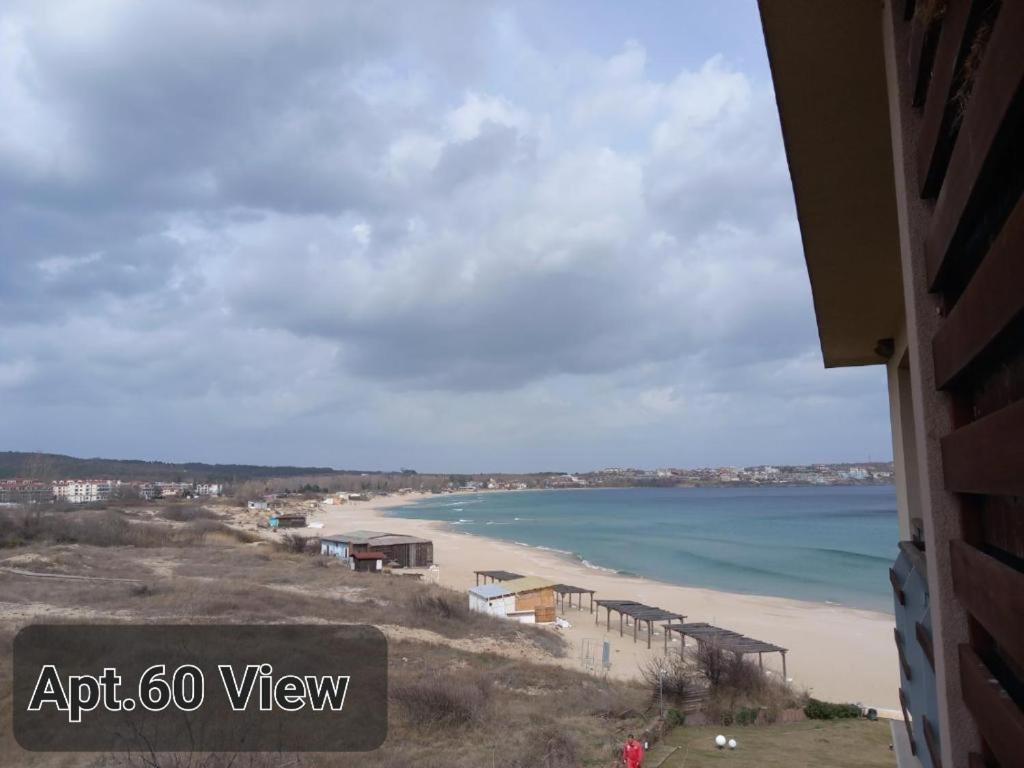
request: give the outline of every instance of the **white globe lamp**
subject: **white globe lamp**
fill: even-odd
[[[734,739],[729,739],[728,742],[728,746],[730,750],[732,750],[736,749],[737,745],[737,741]]]
[[[725,747],[727,742],[726,737],[720,734],[721,735],[716,736],[715,741],[717,748],[721,749]]]

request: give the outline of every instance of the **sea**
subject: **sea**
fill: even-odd
[[[389,510],[393,516],[444,521],[456,531],[506,540],[524,546],[550,550],[578,560],[588,567],[651,578],[669,583],[739,593],[775,596],[892,612],[892,600],[887,571],[897,554],[898,528],[894,486],[869,486],[694,488],[629,488],[443,494]]]

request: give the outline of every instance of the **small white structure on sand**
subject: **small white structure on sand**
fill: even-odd
[[[507,618],[510,613],[515,613],[515,593],[498,583],[490,583],[469,588],[469,608],[474,611]]]
[[[715,739],[715,743],[717,748],[721,749],[725,747],[727,742],[725,735],[718,734]]]

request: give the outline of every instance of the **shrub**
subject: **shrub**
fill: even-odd
[[[129,586],[129,595],[135,597],[149,597],[156,593],[155,589],[149,585],[144,583],[137,583]]]
[[[699,642],[695,658],[697,667],[700,673],[705,677],[712,688],[718,687],[722,683],[726,673],[727,658],[725,653],[718,643],[713,641]]]
[[[191,522],[197,520],[210,520],[219,518],[219,514],[200,506],[171,506],[164,509],[160,512],[160,516],[167,520],[178,522]]]
[[[413,595],[410,605],[414,614],[428,623],[434,619],[450,620],[454,619],[465,620],[469,618],[470,611],[462,596],[454,592],[437,590],[428,592],[418,592]]]
[[[680,726],[685,724],[685,715],[678,710],[670,707],[665,714],[665,723],[670,727]]]
[[[305,553],[309,542],[308,538],[295,534],[284,534],[278,541],[279,545],[287,552],[298,554]]]
[[[804,714],[809,719],[828,720],[860,717],[860,708],[853,704],[835,703],[827,702],[811,698],[804,708]]]
[[[742,707],[736,711],[734,718],[736,724],[742,726],[754,724],[757,720],[759,712],[757,708]]]
[[[576,740],[568,733],[555,727],[548,727],[540,732],[530,735],[530,739],[519,758],[512,765],[524,768],[575,768],[581,764],[579,750]]]
[[[640,671],[641,677],[650,688],[653,696],[657,698],[660,693],[664,695],[665,700],[683,704],[694,695],[699,689],[691,668],[678,656],[671,657],[652,658],[640,664]]]
[[[481,677],[462,679],[449,676],[433,675],[394,687],[393,699],[404,711],[410,724],[419,727],[435,726],[448,727],[457,727],[479,722],[483,719],[490,701],[491,689],[486,679]]]

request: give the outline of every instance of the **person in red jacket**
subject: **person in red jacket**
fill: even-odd
[[[644,755],[644,750],[643,745],[630,734],[624,746],[622,755],[623,763],[627,768],[641,768]]]

